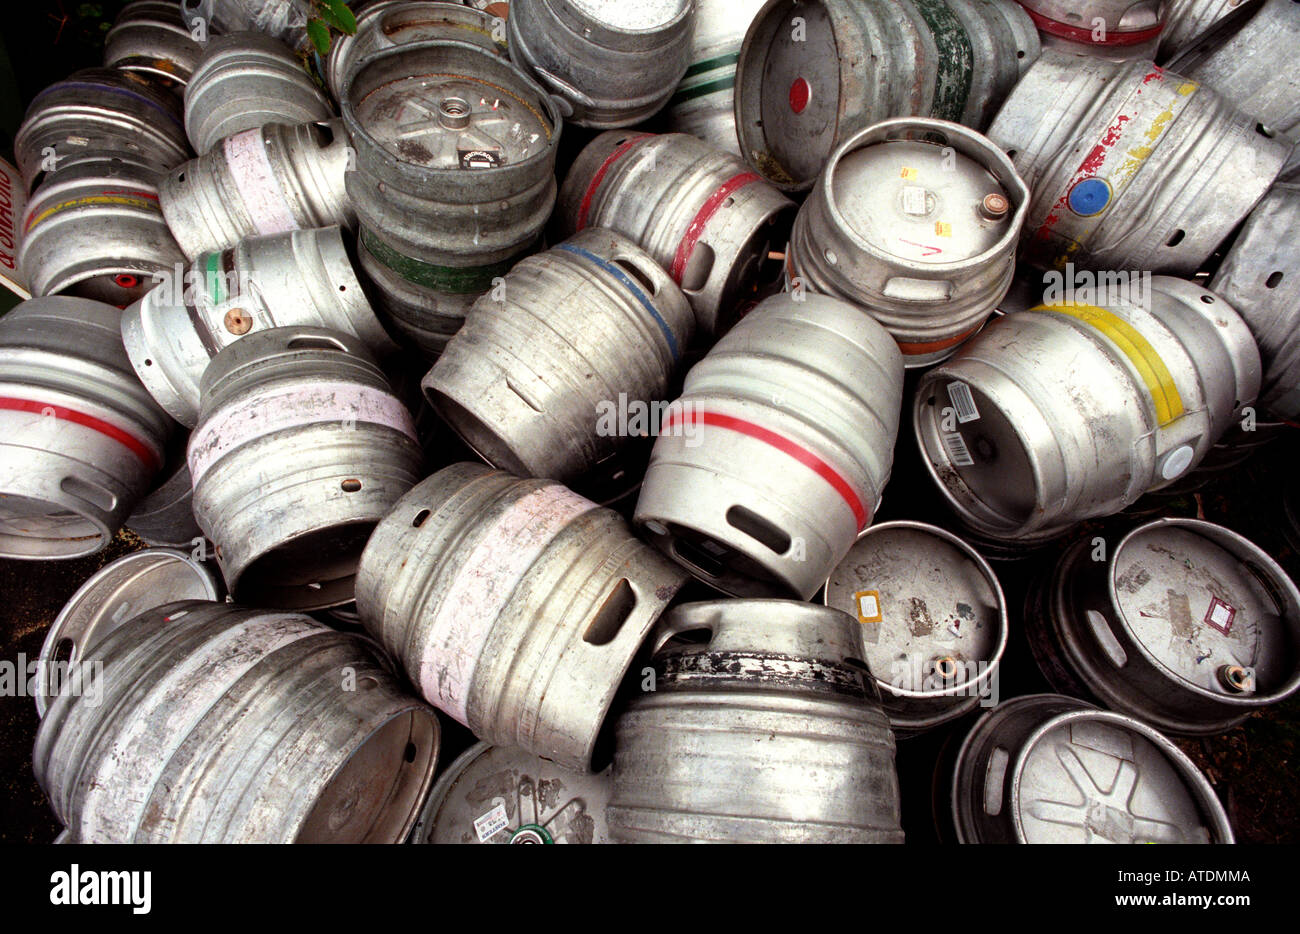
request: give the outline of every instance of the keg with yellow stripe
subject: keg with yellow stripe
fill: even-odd
[[[924,376],[918,386],[913,415],[918,439],[932,476],[963,524],[991,539],[1021,541],[1050,536],[1083,519],[1113,515],[1146,493],[1172,483],[1197,464],[1243,409],[1257,397],[1261,378],[1260,353],[1245,323],[1227,301],[1192,283],[1158,275],[1151,280],[1149,308],[1135,298],[1103,306],[1069,303],[1042,306],[996,319],[952,359]]]

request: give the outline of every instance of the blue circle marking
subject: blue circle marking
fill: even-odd
[[[1104,179],[1094,177],[1081,180],[1070,191],[1068,197],[1068,205],[1073,212],[1082,216],[1093,216],[1103,211],[1110,202],[1112,195],[1111,187]]]

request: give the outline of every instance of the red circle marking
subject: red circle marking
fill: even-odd
[[[27,412],[74,423],[95,431],[118,442],[127,448],[151,469],[158,470],[161,465],[159,455],[142,441],[113,425],[95,417],[56,405],[29,400],[0,397],[0,410]]]
[[[642,133],[630,137],[607,157],[594,175],[585,193],[580,205],[576,227],[576,231],[581,231],[586,227],[592,200],[595,194],[612,165],[640,142],[652,136],[654,134]]]
[[[811,96],[811,87],[805,78],[799,76],[791,85],[789,92],[789,101],[792,111],[797,114],[802,113],[809,103]]]
[[[701,207],[691,222],[676,251],[670,272],[673,279],[677,284],[681,284],[685,269],[707,225],[723,204],[735,191],[759,179],[758,175],[752,172],[743,172],[731,178],[716,190]]]
[[[854,515],[860,533],[869,523],[869,515],[860,498],[845,478],[834,468],[815,454],[791,440],[768,429],[749,421],[720,413],[692,411],[690,418],[692,424],[710,425],[735,431],[763,442],[783,452],[811,469],[828,482],[844,500]],[[664,434],[675,425],[685,420],[682,411],[676,409],[661,426],[660,433]]]
[[[123,273],[115,276],[114,281],[116,285],[124,289],[135,289],[139,284],[139,279],[134,275]]]

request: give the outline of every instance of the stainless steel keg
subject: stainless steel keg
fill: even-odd
[[[1165,61],[1184,49],[1214,24],[1243,4],[1247,0],[1168,0],[1165,27],[1160,37],[1159,60]]]
[[[190,79],[203,54],[202,45],[195,39],[193,26],[187,19],[181,4],[164,0],[134,0],[125,6],[104,38],[104,65],[149,77],[179,92]]]
[[[1019,0],[1041,33],[1044,47],[1056,49],[1069,53],[1095,56],[1111,60],[1154,60],[1165,24],[1167,5],[1163,0],[1086,0],[1079,2],[1064,0]]]

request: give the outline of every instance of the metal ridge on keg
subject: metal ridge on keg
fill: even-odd
[[[132,72],[136,72],[162,81],[180,92],[191,77],[203,54],[202,46],[194,37],[190,23],[184,17],[183,5],[165,0],[135,0],[124,7],[112,27],[104,36],[104,65]]]
[[[1044,38],[1044,46],[1078,54],[1093,55],[1113,59],[1154,59],[1165,25],[1166,3],[1162,0],[1058,0],[1019,0]]]

